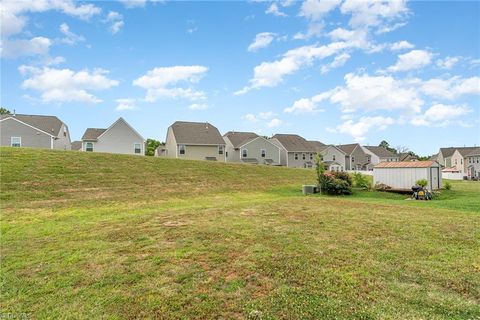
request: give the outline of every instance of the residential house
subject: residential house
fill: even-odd
[[[345,171],[345,152],[333,145],[326,145],[318,141],[308,141],[316,147],[316,152],[321,155],[321,160],[326,166],[329,171]]]
[[[452,157],[455,151],[460,149],[462,154],[465,150],[463,149],[468,149],[466,150],[471,151],[476,147],[450,147],[446,148],[440,148],[436,159],[435,159],[438,163],[444,167],[449,168],[455,165],[452,161]]]
[[[177,121],[168,128],[164,153],[166,157],[199,160],[205,160],[226,162],[225,148],[226,144],[218,129],[214,126],[207,122],[193,122]]]
[[[77,151],[81,151],[82,149],[82,141],[73,141],[71,144],[71,150]]]
[[[371,165],[371,155],[367,154],[364,150],[360,144],[357,143],[353,144],[348,144],[336,146],[345,153],[345,166],[346,170],[367,170]]]
[[[107,129],[93,128],[87,128],[82,138],[82,151],[91,152],[100,152],[111,153],[128,154],[144,156],[145,154],[145,139],[131,126],[121,117],[116,121]]]
[[[394,162],[399,161],[399,156],[396,154],[383,147],[379,146],[362,146],[363,150],[366,154],[370,156],[370,162],[367,166],[367,170],[373,170],[373,166],[381,162]]]
[[[468,155],[472,152],[478,148],[476,147],[459,147],[454,151],[451,157],[451,167],[453,167],[457,169],[463,176],[467,176],[467,165],[468,165],[466,157]]]
[[[298,135],[294,134],[275,134],[270,140],[280,148],[280,164],[284,166],[296,168],[313,168],[315,164],[315,156],[317,152],[317,147],[302,137]]]
[[[55,116],[16,114],[6,114],[0,116],[0,126],[1,146],[22,147],[28,147],[54,149],[65,150],[70,150],[71,144],[69,130],[67,125]]]
[[[465,158],[466,167],[467,171],[467,175],[470,179],[475,178],[477,179],[480,178],[480,147],[477,147],[467,154]]]
[[[267,139],[252,132],[238,132],[230,131],[223,135],[223,138],[226,144],[226,158],[227,162],[240,162],[257,164],[278,165],[280,164],[280,149],[278,146]]]
[[[398,154],[399,160],[397,161],[418,161],[418,157],[408,152],[404,152],[406,153],[400,153]],[[435,158],[436,160],[436,157]]]

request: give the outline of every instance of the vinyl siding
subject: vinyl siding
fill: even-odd
[[[335,161],[340,165],[342,170],[346,170],[345,163],[345,154],[341,152],[341,151],[334,147],[328,147],[321,152],[322,158],[323,156],[323,161]],[[335,156],[335,160],[333,158],[334,154]]]
[[[167,153],[166,156],[172,158],[176,158],[177,156],[177,146],[175,138],[173,132],[173,130],[170,126],[167,131],[166,141],[165,148]]]
[[[183,155],[178,154],[178,158],[196,160],[206,160],[206,157],[214,157],[220,162],[225,162],[225,154],[221,155],[218,154],[218,145],[211,146],[199,145],[186,145],[186,153]]]
[[[65,150],[71,150],[71,143],[70,136],[68,128],[65,124],[62,124],[62,126],[59,131],[58,138],[54,140],[54,149]],[[66,135],[64,135],[64,134],[64,129],[66,133]]]
[[[6,119],[0,123],[1,146],[11,146],[11,137],[21,137],[21,146],[23,147],[46,148],[51,149],[52,145],[52,137],[46,134],[31,127],[21,123],[13,119]]]
[[[247,158],[253,158],[257,159],[258,163],[263,164],[265,159],[271,159],[276,163],[280,163],[279,147],[262,138],[258,138],[251,141],[247,144],[241,147],[234,156],[238,156],[237,161],[240,161],[242,152],[243,149],[247,149]],[[261,149],[265,149],[266,153],[266,157],[264,158],[261,157]]]
[[[315,161],[315,153],[297,152],[298,156],[298,160],[295,160],[295,152],[290,152],[287,154],[288,158],[288,167],[297,168],[305,168],[305,164],[308,162],[312,162],[314,165]],[[303,161],[302,154],[306,154],[306,159],[304,160]],[[313,160],[310,160],[309,154],[313,154]]]

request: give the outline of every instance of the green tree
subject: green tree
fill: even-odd
[[[379,146],[384,148],[390,151],[391,152],[396,154],[397,152],[398,151],[394,148],[390,147],[389,143],[387,141],[383,140],[382,140],[379,145]]]
[[[9,114],[11,114],[11,112],[7,109],[3,107],[0,107],[0,115]]]
[[[146,145],[147,145],[145,153],[146,156],[154,156],[155,152],[156,149],[162,144],[160,141],[153,139],[149,139],[151,138],[147,139]]]

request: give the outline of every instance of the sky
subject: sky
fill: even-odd
[[[209,122],[223,133],[230,130],[251,131],[268,136],[278,133],[293,133],[328,144],[361,143],[365,145],[377,145],[384,139],[394,147],[405,147],[421,155],[435,154],[439,147],[480,145],[480,1],[389,1],[351,0],[171,2],[167,1],[69,1],[51,0],[17,1],[2,0],[0,4],[1,24],[1,105],[16,113],[56,115],[69,126],[72,140],[79,140],[87,127],[106,128],[121,116],[146,138],[154,138],[164,142],[168,126],[177,120]]]

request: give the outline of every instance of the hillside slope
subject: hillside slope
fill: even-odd
[[[1,157],[1,199],[4,206],[17,205],[40,206],[46,200],[50,206],[52,202],[73,204],[77,201],[88,201],[88,199],[105,200],[139,201],[160,200],[173,197],[184,198],[199,195],[237,191],[263,191],[282,186],[300,185],[304,183],[311,183],[315,181],[314,171],[310,170],[238,164],[232,164],[159,158],[70,151],[58,151],[24,148],[11,148],[5,147],[0,149]]]

